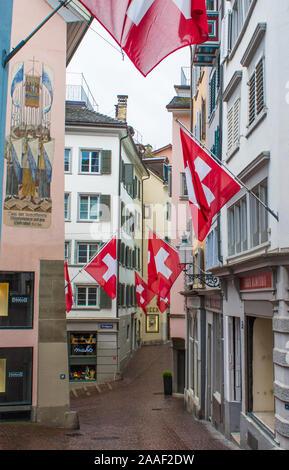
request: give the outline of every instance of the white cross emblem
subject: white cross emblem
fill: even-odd
[[[149,9],[156,0],[133,0],[130,5],[127,11],[127,15],[133,22],[137,27]],[[180,11],[181,11],[185,18],[187,19],[191,18],[191,0],[172,0]]]
[[[144,303],[145,299],[141,296],[143,295],[141,295],[144,290],[144,287],[141,285],[139,283],[136,289],[136,292],[140,294],[140,302],[143,303]]]
[[[202,182],[207,175],[212,171],[212,168],[201,158],[198,156],[194,162],[195,170],[199,177],[202,185],[202,187],[209,207],[213,201],[214,201],[215,197],[211,190],[204,184]],[[190,201],[200,209],[195,193],[194,185],[193,185],[191,173],[188,165],[185,169],[186,180],[188,193]]]
[[[161,273],[165,277],[168,279],[169,279],[172,273],[172,272],[165,264],[166,259],[169,257],[169,254],[162,246],[155,257],[155,261],[157,272]]]
[[[106,272],[104,273],[103,278],[106,281],[104,282],[108,282],[110,278],[114,275],[116,276],[117,272],[117,266],[116,259],[115,259],[108,253],[103,259],[102,261],[106,264],[108,268]]]

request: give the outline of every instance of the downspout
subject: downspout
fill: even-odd
[[[116,318],[119,318],[119,262],[120,244],[121,222],[121,181],[122,155],[121,151],[122,149],[122,141],[129,136],[128,128],[126,128],[127,134],[120,138],[119,143],[119,170],[118,193],[118,216],[117,239],[117,271],[116,306]],[[119,338],[119,332],[120,326],[118,321],[117,326],[117,373],[120,374],[120,359]]]
[[[223,127],[223,66],[224,65],[220,64],[220,80],[219,111],[219,130],[220,128],[219,137],[219,144],[218,155],[221,161],[222,160],[223,140],[223,135],[222,131]],[[217,226],[218,248],[218,260],[221,266],[223,263],[223,257],[221,253],[221,230],[220,217],[220,213],[219,211],[217,218]]]

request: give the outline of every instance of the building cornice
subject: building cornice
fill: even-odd
[[[258,24],[248,45],[242,58],[240,62],[243,67],[248,67],[250,64],[255,53],[265,34],[267,25],[266,23],[258,23]]]
[[[235,90],[241,81],[242,79],[242,71],[236,71],[233,75],[225,90],[223,94],[223,101],[228,102],[232,95]]]

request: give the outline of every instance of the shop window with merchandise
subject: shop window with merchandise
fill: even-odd
[[[96,337],[96,332],[72,332],[68,334],[69,354],[69,377],[70,381],[75,382],[79,381],[92,382],[96,381],[96,346],[97,342]]]

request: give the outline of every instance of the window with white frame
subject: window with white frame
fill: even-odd
[[[100,208],[100,196],[95,194],[96,195],[79,195],[79,212],[78,216],[80,221],[89,220],[98,220],[99,218],[100,212],[99,214]]]
[[[80,264],[84,264],[88,263],[91,258],[97,253],[99,247],[99,243],[92,243],[78,242],[77,245],[77,263]]]
[[[228,224],[229,232],[228,236],[229,250],[229,256],[244,251],[248,248],[247,218],[247,198],[246,196],[229,208],[228,213]]]
[[[217,228],[214,228],[208,235],[206,239],[206,248],[205,252],[206,262],[206,269],[219,265],[218,246],[218,232]]]
[[[88,173],[99,174],[100,172],[100,155],[101,155],[100,151],[94,150],[81,150],[80,157],[80,173]]]
[[[235,150],[236,150],[239,145],[240,127],[240,98],[237,98],[233,104],[229,107],[227,115],[227,155],[229,156]]]
[[[81,307],[97,307],[98,305],[98,287],[82,286],[76,286],[76,306]]]
[[[248,97],[249,116],[248,117],[248,126],[250,127],[261,113],[265,106],[265,98],[264,75],[264,58],[262,58],[257,64],[249,80],[248,85],[249,90]]]
[[[66,221],[70,220],[71,206],[71,202],[70,204],[71,198],[71,197],[70,193],[65,193],[64,196],[64,217]]]
[[[70,173],[71,171],[71,149],[66,148],[64,154],[64,172],[66,173]]]
[[[254,247],[260,245],[268,240],[268,214],[265,208],[254,196],[250,195],[250,220],[251,242],[251,246]],[[267,180],[265,180],[255,187],[252,191],[266,206],[267,202]]]

